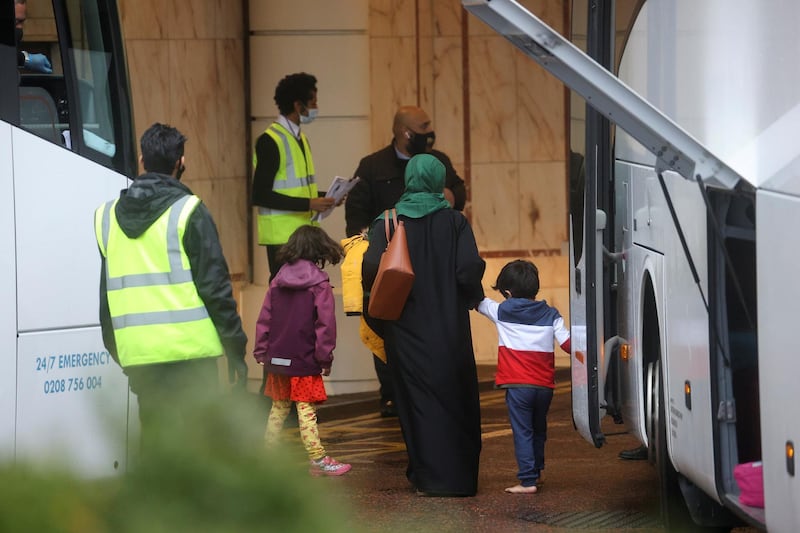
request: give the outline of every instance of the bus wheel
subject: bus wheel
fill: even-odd
[[[666,411],[663,375],[660,358],[651,364],[652,368],[653,438],[649,445],[658,476],[660,513],[661,520],[667,531],[690,531],[693,523],[687,509],[680,490],[677,473],[673,467],[668,454],[667,441]]]
[[[646,369],[645,384],[646,388],[645,401],[645,414],[646,412],[645,424],[648,452],[648,460],[650,464],[655,464],[656,423],[659,419],[657,411],[659,403],[656,393],[658,389],[658,384],[655,380],[656,372],[656,363],[648,362]]]
[[[658,476],[660,513],[662,522],[666,530],[672,532],[716,532],[729,531],[730,527],[704,526],[698,525],[692,518],[680,485],[680,475],[674,468],[669,457],[667,443],[667,421],[666,412],[667,406],[663,372],[660,358],[648,366],[648,375],[652,374],[652,423],[653,439],[649,438],[648,446],[651,451],[650,456],[655,464]]]

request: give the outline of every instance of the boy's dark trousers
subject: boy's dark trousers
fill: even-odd
[[[547,435],[547,415],[553,396],[553,389],[542,387],[534,387],[515,387],[506,389],[506,402],[512,429],[515,453],[518,466],[518,478],[522,486],[535,486],[545,465],[544,452]]]

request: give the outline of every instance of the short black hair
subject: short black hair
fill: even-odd
[[[278,262],[291,263],[303,259],[313,262],[322,268],[328,263],[335,265],[341,260],[344,254],[341,245],[335,241],[319,226],[303,225],[296,229],[285,244],[278,251],[277,256]]]
[[[492,288],[499,291],[506,298],[522,298],[531,299],[535,298],[538,293],[540,285],[538,272],[538,268],[531,261],[521,260],[516,260],[508,263],[503,267],[498,276],[495,284]]]
[[[166,174],[172,174],[176,164],[184,154],[184,145],[187,139],[177,129],[165,124],[155,123],[143,133],[140,141],[141,153],[144,167],[147,172],[156,172]]]
[[[315,76],[304,72],[286,75],[278,84],[275,90],[274,99],[280,113],[284,115],[291,113],[294,108],[294,102],[298,100],[305,103],[311,100],[317,90],[316,85],[317,80]]]

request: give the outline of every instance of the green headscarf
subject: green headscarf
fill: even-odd
[[[429,154],[419,154],[410,159],[405,170],[405,190],[395,206],[398,215],[403,215],[410,218],[421,218],[440,209],[451,208],[450,204],[445,198],[443,192],[445,181],[445,165],[434,156]],[[379,218],[383,217],[382,213]]]

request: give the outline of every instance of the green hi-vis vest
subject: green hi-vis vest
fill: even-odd
[[[179,199],[169,208],[138,238],[132,239],[125,235],[118,222],[115,211],[117,200],[111,201],[99,207],[95,214],[95,231],[100,250],[105,259],[106,293],[121,367],[180,361],[223,355],[223,349],[220,339],[195,286],[188,258],[183,245],[183,237],[189,216],[200,203],[198,196],[188,195]]]
[[[297,139],[281,124],[273,123],[265,131],[275,142],[279,150],[280,162],[273,186],[274,191],[287,196],[301,198],[317,198],[318,190],[314,178],[315,169],[309,144],[304,134],[300,132],[300,140],[303,144],[302,150]],[[257,216],[258,242],[263,245],[285,244],[296,229],[304,225],[319,225],[315,222],[311,222],[312,211],[290,211],[259,207]],[[254,153],[253,164],[257,166],[257,158]]]

